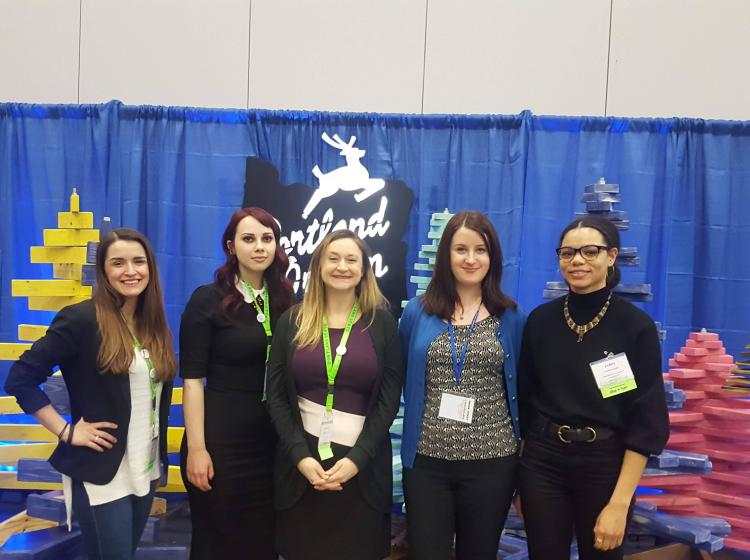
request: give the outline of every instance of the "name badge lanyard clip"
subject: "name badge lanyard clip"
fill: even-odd
[[[460,386],[464,366],[470,338],[475,329],[481,304],[474,315],[465,340],[461,350],[460,356],[457,356],[457,352],[455,340],[455,331],[452,322],[449,322],[449,331],[454,375],[456,389]]]
[[[267,366],[270,355],[271,349],[272,331],[270,323],[270,309],[268,288],[264,281],[262,293],[262,309],[257,309],[257,305],[253,297],[253,308],[257,310],[256,320],[263,326],[267,341],[265,362]],[[265,369],[262,402],[267,400],[266,388],[267,378],[267,367]],[[252,286],[244,280],[241,280],[250,296],[254,293]]]
[[[148,350],[142,348],[141,344],[134,335],[133,339],[136,350],[140,352],[147,364],[151,399],[150,416],[151,435],[152,443],[151,455],[146,466],[146,472],[149,472],[153,467],[156,460],[157,452],[157,447],[159,435],[157,425],[157,388],[158,384],[156,380],[156,372]]]
[[[359,311],[359,302],[356,302],[349,314],[339,345],[336,349],[336,357],[332,357],[330,338],[327,317],[323,317],[322,335],[324,348],[327,380],[327,391],[324,418],[321,427],[321,435],[319,439],[318,451],[322,460],[333,457],[331,446],[332,414],[334,398],[334,391],[335,381],[340,368],[341,360],[346,351],[346,347],[354,322],[355,318]]]

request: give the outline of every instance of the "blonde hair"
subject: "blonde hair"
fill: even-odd
[[[297,347],[313,346],[321,341],[322,322],[326,311],[326,288],[322,281],[321,264],[325,252],[333,242],[344,239],[351,239],[356,243],[362,254],[362,278],[356,290],[362,315],[369,318],[368,328],[372,323],[377,309],[387,308],[388,304],[379,288],[369,260],[370,251],[366,243],[350,230],[343,229],[329,233],[322,241],[314,251],[310,262],[307,288],[295,320],[298,329],[293,341]]]

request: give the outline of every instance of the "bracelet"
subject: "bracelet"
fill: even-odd
[[[72,445],[72,441],[74,432],[75,424],[70,424],[70,428],[68,434],[67,441],[65,442],[69,445]]]
[[[58,440],[62,440],[62,438],[63,434],[70,424],[67,421],[64,426],[60,431],[57,436],[58,438]]]

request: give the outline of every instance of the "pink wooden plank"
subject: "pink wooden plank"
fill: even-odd
[[[718,333],[706,332],[691,332],[689,335],[689,339],[701,342],[706,341],[716,341],[720,339]]]

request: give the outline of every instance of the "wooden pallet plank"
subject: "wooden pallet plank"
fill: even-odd
[[[31,344],[27,343],[8,343],[4,342],[0,344],[0,360],[11,361],[17,360],[25,351],[31,347]]]
[[[86,247],[54,247],[32,246],[30,249],[30,262],[35,264],[42,263],[62,263],[85,264],[87,261],[87,252]]]
[[[24,280],[14,279],[11,286],[12,290],[12,296],[17,297],[40,296],[85,296],[90,297],[92,293],[92,286],[83,286],[79,281],[62,279],[44,280]]]
[[[87,296],[36,296],[32,297],[28,297],[28,306],[29,310],[58,311],[70,305],[91,299]]]
[[[94,216],[93,212],[66,212],[62,211],[58,213],[58,228],[63,229],[67,229],[71,228],[78,229],[89,229],[93,228],[94,222]]]
[[[22,341],[34,342],[44,336],[49,326],[45,325],[19,324],[18,327],[18,339]]]
[[[93,229],[43,229],[43,243],[47,247],[71,247],[84,246],[89,242],[99,242],[99,230]]]

